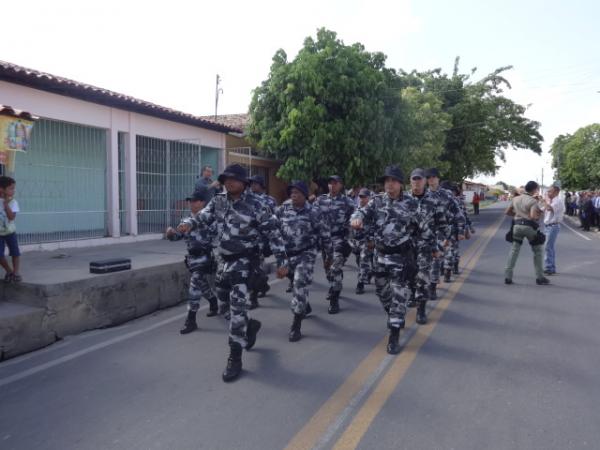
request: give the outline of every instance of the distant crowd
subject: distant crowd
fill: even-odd
[[[570,216],[575,216],[579,217],[581,227],[586,231],[590,231],[592,227],[596,227],[597,230],[600,231],[600,191],[584,191],[580,192],[565,192],[565,206],[566,214]]]

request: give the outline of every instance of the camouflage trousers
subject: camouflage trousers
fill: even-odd
[[[433,258],[430,251],[425,252],[419,252],[416,259],[417,265],[417,272],[412,281],[411,287],[415,288],[415,300],[417,303],[426,302],[429,298],[429,285],[431,281],[430,275],[432,268],[432,262]]]
[[[333,260],[331,266],[327,272],[327,279],[330,284],[330,291],[336,293],[341,292],[343,285],[342,286],[343,278],[343,268],[346,262],[347,258],[351,252],[350,245],[346,239],[339,237],[332,237],[333,251]]]
[[[430,275],[430,282],[434,284],[439,284],[440,280],[440,275],[445,255],[445,249],[446,250],[443,246],[444,239],[439,238],[438,242],[439,248],[444,250],[443,252],[440,252],[440,256],[436,257],[432,257]]]
[[[403,328],[405,322],[407,295],[411,270],[410,265],[414,263],[404,256],[399,254],[385,255],[376,252],[374,272],[376,293],[382,305],[388,312],[388,319],[387,324],[388,328]]]
[[[312,283],[315,263],[316,259],[316,250],[308,250],[297,255],[289,257],[289,278],[293,279],[293,294],[291,302],[291,308],[293,313],[299,315],[304,315],[309,293],[309,287]]]
[[[215,295],[209,283],[209,277],[210,273],[205,271],[195,271],[191,273],[188,292],[189,295],[188,300],[188,311],[197,312],[199,308],[201,299],[204,297],[209,302],[216,300]]]
[[[374,265],[374,250],[369,248],[366,242],[364,242],[361,248],[360,257],[358,266],[359,270],[358,275],[358,282],[368,284],[373,273]]]
[[[220,301],[229,303],[231,317],[229,323],[229,343],[239,343],[245,349],[247,342],[246,335],[248,320],[249,293],[250,276],[253,265],[257,264],[254,259],[243,257],[233,261],[223,261],[222,271],[219,275],[219,279],[217,285],[218,296]]]
[[[454,236],[449,239],[450,245],[446,249],[444,257],[444,265],[445,269],[452,269],[454,265],[458,263],[460,255],[459,252],[459,243],[458,239]]]

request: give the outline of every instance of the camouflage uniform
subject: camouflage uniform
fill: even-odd
[[[353,253],[357,255],[358,277],[358,283],[368,284],[373,273],[374,250],[367,245],[374,239],[372,238],[370,225],[366,224],[363,228],[358,230],[351,230],[351,236],[350,243]]]
[[[255,283],[256,289],[252,292],[250,297],[251,303],[251,309],[258,306],[257,298],[259,294],[264,295],[270,288],[268,281],[268,276],[263,267],[265,258],[272,255],[267,238],[263,238],[261,241],[259,257],[259,263],[256,267],[253,276],[257,278]],[[274,214],[277,207],[277,202],[273,197],[265,193],[252,193],[262,201],[263,205],[267,207],[271,214]]]
[[[247,314],[250,277],[254,267],[258,264],[258,255],[261,238],[268,238],[270,246],[274,253],[279,267],[287,266],[287,259],[277,219],[257,196],[250,192],[243,192],[238,200],[232,200],[228,194],[217,194],[206,207],[197,215],[184,221],[193,226],[197,223],[216,224],[219,231],[219,254],[223,261],[223,267],[218,286],[219,298],[229,298],[231,312],[229,342],[240,344],[243,348],[247,346],[246,335],[248,320]]]
[[[168,239],[175,241],[183,239],[186,241],[188,253],[185,258],[185,264],[191,274],[189,286],[188,311],[197,312],[199,308],[201,298],[203,297],[211,304],[211,310],[216,309],[217,301],[215,294],[210,286],[208,277],[214,272],[215,265],[215,261],[212,254],[213,248],[213,240],[216,234],[216,230],[214,226],[210,226],[204,223],[194,221],[190,232],[185,234],[181,233],[177,233]],[[192,219],[191,217],[181,222],[189,224]]]
[[[376,255],[375,278],[376,292],[383,306],[388,313],[388,328],[393,329],[403,328],[406,314],[406,296],[409,282],[416,270],[414,241],[419,243],[419,252],[430,252],[434,250],[436,245],[434,232],[427,221],[423,221],[418,211],[419,205],[415,199],[405,194],[395,201],[386,194],[374,196],[366,207],[360,208],[353,214],[352,218],[362,219],[364,224],[372,225],[376,248]]]
[[[331,258],[333,250],[328,226],[323,220],[320,210],[307,202],[302,208],[295,208],[291,200],[287,200],[276,210],[276,214],[281,224],[283,239],[285,243],[286,253],[289,259],[289,269],[293,282],[293,295],[291,303],[291,309],[294,314],[304,316],[308,297],[308,288],[312,283],[314,267],[317,253],[317,246],[321,247],[325,253],[327,258]]]
[[[439,247],[445,252],[449,251],[451,247],[450,243],[457,240],[457,235],[464,233],[464,218],[456,201],[452,192],[444,188],[438,187],[437,191],[429,190],[430,194],[437,199],[437,239]],[[446,253],[437,258],[433,258],[432,266],[430,274],[430,281],[435,284],[439,284],[441,265]],[[448,241],[449,244],[447,250],[443,246],[444,241]],[[455,234],[452,230],[457,231]]]
[[[414,298],[417,304],[426,302],[429,297],[430,274],[433,260],[432,252],[440,249],[437,240],[441,220],[440,216],[442,213],[440,209],[440,204],[437,198],[428,191],[424,191],[423,195],[419,196],[412,194],[406,194],[410,197],[414,199],[417,204],[418,219],[420,223],[426,223],[435,236],[435,244],[433,247],[422,240],[420,236],[415,236],[414,244],[417,251],[416,259],[418,270],[411,282],[411,288],[415,294]]]
[[[254,195],[257,195],[270,209],[273,213],[276,210],[277,206],[277,202],[274,197],[271,196],[265,193],[259,193],[261,194],[254,193]]]
[[[451,270],[458,267],[460,255],[459,250],[459,244],[458,235],[464,235],[466,230],[470,228],[471,224],[467,214],[466,207],[462,198],[458,196],[453,195],[455,207],[458,211],[455,216],[450,239],[450,244],[446,251],[444,261],[444,266],[446,270]]]
[[[334,197],[330,194],[325,194],[318,197],[315,202],[314,205],[320,209],[330,228],[333,250],[333,258],[331,266],[327,273],[327,278],[330,284],[330,294],[337,299],[342,289],[343,273],[343,267],[351,251],[350,245],[348,241],[349,237],[349,221],[351,216],[355,209],[355,204],[349,197],[342,193]]]

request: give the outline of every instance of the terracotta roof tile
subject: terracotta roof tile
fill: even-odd
[[[14,83],[57,94],[75,98],[112,107],[135,112],[163,119],[221,132],[240,132],[237,128],[221,123],[183,112],[112,91],[51,74],[24,67],[0,60],[0,80]]]

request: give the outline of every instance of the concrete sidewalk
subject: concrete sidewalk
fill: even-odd
[[[164,239],[160,240],[144,241],[128,244],[119,244],[93,247],[61,249],[53,251],[33,251],[25,253],[21,259],[21,272],[24,284],[40,284],[44,285],[71,282],[79,280],[110,276],[93,274],[89,273],[89,265],[90,261],[114,258],[130,258],[132,262],[132,270],[147,268],[165,264],[181,263],[186,252],[184,241],[172,242]]]

